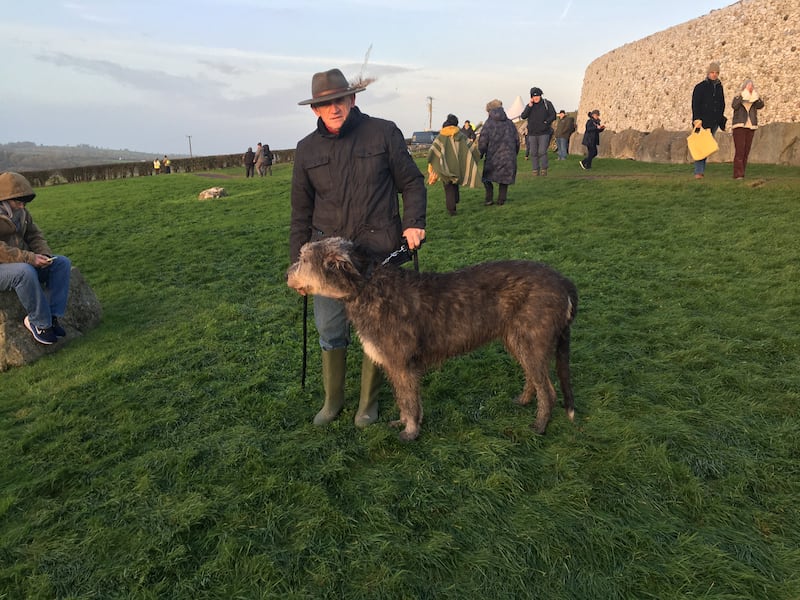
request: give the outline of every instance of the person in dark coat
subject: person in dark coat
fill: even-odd
[[[273,173],[272,170],[272,166],[274,162],[274,156],[270,149],[269,144],[264,145],[262,150],[263,154],[263,171],[262,175],[268,172],[271,177]]]
[[[692,125],[695,129],[699,128],[710,129],[712,134],[716,133],[718,128],[725,129],[726,119],[724,115],[725,106],[723,86],[719,78],[720,65],[716,62],[711,62],[708,67],[706,78],[694,87],[692,97]],[[706,158],[694,162],[694,179],[703,179],[706,163]]]
[[[474,141],[476,139],[476,135],[471,123],[469,120],[465,120],[462,128],[462,132],[470,141]]]
[[[558,154],[558,160],[566,160],[569,152],[569,141],[572,134],[576,130],[575,119],[571,116],[566,114],[565,110],[560,110],[558,114],[558,118],[555,130],[555,134]]]
[[[242,157],[243,163],[246,169],[246,178],[254,177],[254,171],[255,167],[256,155],[251,147],[250,146]]]
[[[292,264],[298,259],[303,243],[330,237],[345,237],[376,255],[386,256],[400,247],[402,237],[411,251],[418,248],[425,236],[427,199],[424,178],[408,151],[404,136],[393,122],[368,116],[355,105],[355,94],[366,89],[366,84],[350,84],[339,68],[314,74],[312,81],[312,97],[298,104],[309,105],[318,118],[315,130],[298,143],[295,153],[291,189],[291,213],[289,251]],[[314,315],[322,351],[322,375],[324,391],[324,405],[314,418],[314,425],[324,425],[335,419],[343,408],[347,348],[350,342],[350,327],[342,302],[326,297],[314,296]],[[356,426],[363,427],[375,422],[378,416],[377,394],[382,380],[379,369],[365,354],[361,371],[361,395],[355,419]],[[400,211],[398,194],[402,194],[404,210]]]
[[[606,127],[600,123],[600,111],[596,109],[588,113],[588,117],[582,142],[587,148],[588,153],[586,157],[579,162],[582,169],[591,169],[593,159],[597,156],[600,134]]]
[[[556,119],[556,112],[551,102],[543,97],[541,88],[533,87],[530,91],[531,98],[520,115],[521,119],[527,120],[528,130],[528,141],[531,164],[534,175],[547,175],[548,163],[547,151],[553,134],[552,124]]]
[[[520,141],[518,131],[514,125],[508,118],[502,106],[502,101],[495,99],[486,104],[488,116],[486,121],[481,129],[478,145],[481,158],[485,158],[482,179],[486,192],[484,204],[488,206],[493,204],[493,182],[499,183],[499,190],[497,204],[502,205],[506,202],[508,186],[514,184],[517,170],[517,157],[520,147]]]

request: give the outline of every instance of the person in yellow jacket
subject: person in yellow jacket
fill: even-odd
[[[456,215],[456,206],[460,200],[459,186],[477,187],[479,176],[479,155],[476,146],[472,143],[458,126],[458,120],[456,116],[449,113],[438,136],[434,139],[428,154],[428,183],[432,185],[440,179],[444,185],[446,208],[451,216]]]
[[[161,161],[157,158],[155,158],[153,162],[153,167],[156,175],[160,174],[161,165]]]

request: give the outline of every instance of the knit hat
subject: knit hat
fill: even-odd
[[[718,62],[711,62],[708,67],[707,69],[707,73],[716,72],[714,73],[719,73],[720,71],[720,66]]]
[[[36,195],[27,179],[23,176],[14,172],[5,172],[0,175],[0,201],[13,200],[17,200],[26,203],[32,201]]]
[[[530,95],[531,97],[536,96],[542,96],[543,92],[541,88],[537,87],[532,87],[530,91]]]
[[[489,101],[486,106],[486,111],[489,112],[494,109],[502,107],[503,105],[502,101],[498,99],[494,99],[490,101]]]
[[[443,124],[443,127],[452,126],[456,126],[458,123],[458,118],[454,115],[449,113],[446,119]]]

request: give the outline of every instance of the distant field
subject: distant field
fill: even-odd
[[[784,599],[800,598],[800,259],[796,224],[800,221],[800,169],[752,164],[745,182],[732,181],[730,164],[711,164],[703,182],[693,180],[690,166],[598,159],[592,172],[581,172],[574,157],[552,164],[548,178],[533,178],[524,159],[506,206],[483,207],[483,190],[463,190],[456,218],[447,216],[441,186],[429,188],[428,242],[418,256],[422,270],[449,270],[488,259],[517,258],[545,261],[571,278],[579,288],[580,305],[572,336],[576,423],[557,410],[545,437],[531,433],[536,408],[511,404],[522,385],[520,369],[498,343],[451,361],[424,378],[425,421],[418,441],[404,445],[386,422],[397,415],[388,387],[381,395],[381,422],[361,431],[353,427],[361,349],[350,351],[347,406],[339,421],[321,430],[310,423],[320,403],[319,351],[311,319],[307,389],[300,389],[302,300],[286,287],[291,165],[277,165],[274,177],[245,179],[241,169],[40,188],[30,208],[54,249],[71,257],[101,299],[105,317],[98,328],[34,365],[0,373],[0,599],[39,598],[315,598]],[[200,203],[198,192],[222,184],[231,196]]]
[[[80,144],[73,146],[47,146],[36,144],[32,142],[18,142],[6,144],[0,144],[0,172],[11,170],[21,172],[87,166],[114,163],[121,161],[128,162],[151,161],[156,157],[163,156],[163,153],[146,153],[134,151],[99,148],[85,144]],[[171,157],[178,158],[178,154]]]

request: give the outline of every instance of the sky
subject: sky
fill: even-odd
[[[449,112],[478,124],[484,119],[486,102],[499,97],[508,108],[519,95],[527,102],[530,87],[539,86],[558,109],[577,110],[585,68],[595,59],[616,48],[732,4],[731,0],[621,0],[611,3],[583,0],[507,0],[496,5],[484,1],[416,0],[192,0],[108,0],[3,2],[0,32],[0,143],[27,141],[43,145],[82,145],[173,155],[204,155],[238,153],[262,141],[274,149],[290,149],[315,127],[316,119],[309,107],[297,103],[311,97],[312,73],[339,67],[351,81],[360,75],[376,79],[356,100],[362,112],[394,121],[408,138],[414,131],[439,128]]]

